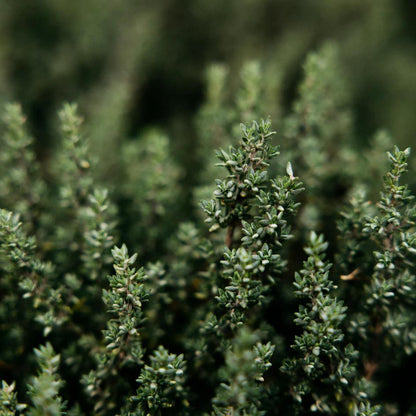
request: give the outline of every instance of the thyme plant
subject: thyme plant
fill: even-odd
[[[112,144],[112,164],[103,164],[91,149],[77,105],[64,104],[58,114],[59,138],[46,163],[39,163],[34,141],[18,103],[5,106],[0,135],[0,373],[0,415],[160,415],[242,416],[290,414],[364,415],[410,415],[416,412],[413,380],[397,390],[390,380],[412,375],[416,346],[415,324],[416,210],[411,188],[406,184],[410,150],[392,149],[386,163],[378,161],[381,152],[393,146],[390,135],[380,131],[359,152],[348,93],[335,46],[328,43],[307,58],[298,94],[291,112],[276,123],[279,132],[275,133],[266,109],[271,95],[261,62],[249,61],[242,66],[240,79],[230,81],[227,67],[217,63],[208,70],[207,97],[196,118],[194,128],[200,148],[191,181],[170,151],[175,147],[166,132],[156,128]],[[219,146],[214,163],[212,149]],[[374,203],[378,188],[381,196]]]

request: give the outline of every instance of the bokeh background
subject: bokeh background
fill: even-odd
[[[258,59],[270,80],[273,101],[270,105],[270,114],[274,120],[289,111],[301,74],[301,65],[307,53],[329,39],[339,44],[345,72],[350,88],[357,132],[365,140],[379,127],[386,127],[400,145],[412,145],[416,131],[416,3],[411,0],[294,0],[155,0],[151,1],[125,0],[121,1],[83,0],[21,0],[0,2],[0,101],[21,101],[38,144],[40,157],[47,157],[49,148],[55,144],[57,111],[63,101],[77,101],[85,117],[90,137],[97,151],[123,137],[136,135],[151,125],[157,125],[167,130],[173,141],[175,156],[187,166],[189,150],[197,144],[193,120],[204,98],[204,74],[208,65],[216,61],[229,65],[232,80],[246,60]]]
[[[130,152],[130,166],[144,164],[133,175],[138,181],[149,168],[137,153],[122,148],[130,140],[152,152],[152,138],[143,139],[154,129],[168,138],[169,158],[180,170],[174,219],[166,219],[173,231],[177,224],[201,214],[196,200],[201,196],[194,191],[199,184],[213,184],[213,177],[202,178],[205,174],[201,166],[212,163],[202,155],[230,142],[220,137],[206,137],[213,134],[201,120],[207,98],[209,68],[217,64],[228,74],[222,95],[233,105],[245,65],[253,61],[261,67],[262,117],[271,117],[279,141],[287,119],[293,111],[304,74],[306,56],[329,42],[336,45],[341,91],[353,121],[353,146],[364,154],[378,129],[386,129],[400,147],[413,146],[416,133],[416,2],[409,0],[157,0],[150,1],[117,0],[20,0],[0,2],[0,105],[9,101],[20,102],[27,117],[27,125],[36,142],[36,151],[46,177],[51,176],[49,166],[61,142],[57,112],[64,102],[76,102],[84,119],[85,134],[89,139],[90,153],[96,161],[94,174],[100,182],[111,189],[120,187],[125,154]],[[134,245],[136,240],[128,241],[130,224],[121,224],[123,240]],[[385,161],[384,150],[370,157],[372,165]],[[115,196],[121,212],[125,209],[125,201]],[[410,174],[408,181],[415,189],[415,176]],[[141,201],[144,191],[138,188],[134,191]],[[413,172],[416,159],[411,157]],[[321,230],[331,233],[331,226]]]

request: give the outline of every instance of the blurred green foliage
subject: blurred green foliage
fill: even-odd
[[[15,100],[21,102],[40,143],[39,150],[42,155],[48,155],[56,133],[53,115],[64,100],[79,102],[87,120],[93,148],[108,159],[102,175],[111,175],[111,149],[118,146],[121,137],[135,135],[149,125],[161,125],[172,133],[176,157],[189,169],[191,165],[186,154],[200,142],[190,121],[202,102],[204,72],[208,64],[216,61],[229,66],[230,80],[224,87],[226,91],[235,88],[237,76],[243,62],[255,59],[261,63],[268,86],[265,110],[274,119],[288,111],[300,75],[299,68],[307,52],[329,39],[338,42],[346,79],[350,80],[349,93],[358,123],[359,141],[368,139],[379,125],[388,128],[404,147],[412,142],[416,126],[413,110],[416,104],[415,5],[411,0],[347,0],[331,1],[251,0],[209,1],[203,0],[109,1],[104,4],[100,1],[22,0],[16,2],[3,1],[0,6],[0,84],[1,100]]]

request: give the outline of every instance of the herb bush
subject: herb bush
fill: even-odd
[[[0,405],[1,415],[306,415],[316,413],[331,415],[408,415],[416,413],[415,382],[403,380],[414,372],[415,337],[416,205],[404,176],[411,150],[399,150],[385,131],[378,132],[368,145],[357,147],[348,94],[334,45],[327,44],[307,57],[297,99],[290,113],[277,122],[277,135],[267,114],[267,81],[258,62],[247,62],[242,68],[240,82],[233,97],[226,95],[227,68],[218,64],[207,69],[207,97],[194,122],[200,140],[191,160],[196,166],[191,199],[195,210],[183,222],[183,171],[171,157],[169,137],[161,130],[151,129],[135,140],[124,140],[106,160],[112,159],[104,183],[101,178],[105,166],[90,152],[76,104],[64,104],[59,113],[61,141],[47,165],[39,163],[19,104],[6,104],[2,118],[0,180],[0,368],[2,383]]]

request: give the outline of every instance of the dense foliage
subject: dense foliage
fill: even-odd
[[[359,148],[337,46],[328,42],[306,58],[303,76],[292,110],[278,121],[280,128],[275,134],[268,113],[268,84],[261,65],[255,61],[244,63],[234,95],[227,95],[225,86],[231,79],[226,66],[214,65],[207,72],[207,95],[194,123],[201,144],[188,161],[195,169],[192,185],[184,191],[184,168],[171,157],[169,137],[162,130],[150,129],[136,139],[122,140],[114,147],[103,141],[100,153],[91,149],[76,104],[64,104],[58,114],[61,136],[46,165],[40,163],[20,105],[8,103],[3,110],[0,161],[0,375],[3,380],[0,395],[0,413],[6,415],[263,415],[320,413],[330,415],[408,415],[416,413],[415,383],[412,378],[416,347],[415,309],[416,261],[416,204],[405,177],[411,149],[400,150],[383,131]],[[119,110],[109,103],[108,112]]]

